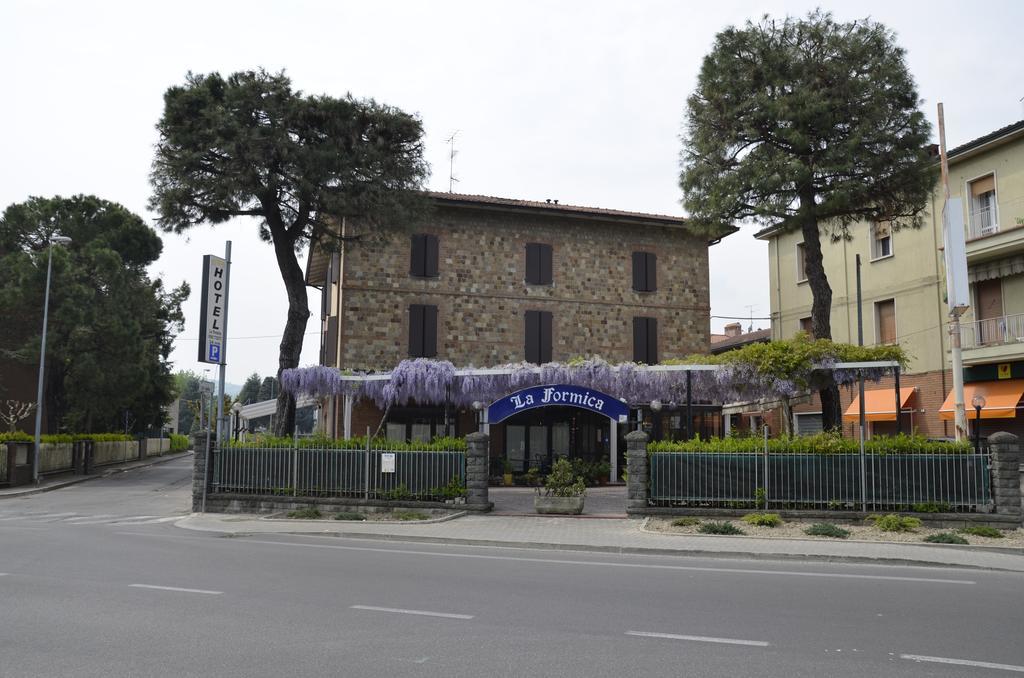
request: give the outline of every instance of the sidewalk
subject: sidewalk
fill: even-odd
[[[835,541],[661,534],[642,531],[642,520],[596,518],[581,520],[576,518],[467,515],[453,520],[423,524],[282,520],[261,520],[258,516],[233,514],[193,514],[175,523],[178,528],[237,535],[283,533],[413,542],[542,549],[559,549],[611,553],[783,560],[792,560],[961,567],[1024,572],[1024,552],[1011,553],[985,547],[955,547],[939,545]]]
[[[156,457],[149,457],[143,460],[104,466],[87,475],[74,475],[70,471],[51,475],[43,476],[39,485],[28,484],[9,488],[0,488],[0,500],[27,496],[59,489],[80,483],[106,477],[118,473],[168,462],[191,456],[194,453],[190,450],[185,452],[171,453]]]

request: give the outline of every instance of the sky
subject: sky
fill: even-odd
[[[681,122],[703,58],[719,30],[762,16],[803,15],[818,5],[845,21],[871,16],[896,32],[923,100],[922,109],[936,128],[936,102],[944,101],[948,146],[952,147],[1024,117],[1024,65],[1018,28],[1024,24],[1024,2],[994,0],[981,12],[970,3],[938,1],[832,2],[541,2],[447,2],[177,1],[173,3],[4,0],[0,7],[0,78],[0,208],[36,196],[91,194],[125,205],[151,222],[149,174],[164,91],[192,71],[285,70],[302,92],[374,99],[420,115],[426,130],[426,154],[433,171],[428,188],[449,189],[449,139],[456,130],[455,191],[684,216],[678,184]],[[258,241],[254,222],[241,219],[220,226],[195,228],[188,237],[165,233],[163,254],[150,270],[172,287],[187,279],[194,291],[184,308],[187,323],[171,356],[175,370],[208,368],[196,360],[202,254],[223,254],[225,241],[233,241],[227,380],[239,384],[251,373],[274,374],[287,302],[270,246]],[[768,327],[768,246],[752,237],[756,227],[748,226],[710,249],[711,329],[718,332],[731,316],[754,317],[753,327]],[[301,365],[316,363],[319,348],[316,315],[309,324]],[[310,289],[310,308],[318,309],[320,292]]]

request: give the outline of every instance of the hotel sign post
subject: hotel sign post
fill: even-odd
[[[219,365],[216,436],[218,446],[224,442],[223,436],[227,429],[224,420],[225,363],[227,335],[228,300],[231,257],[231,241],[227,241],[224,258],[208,255],[203,257],[203,268],[198,361]]]

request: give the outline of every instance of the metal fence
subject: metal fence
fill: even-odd
[[[212,460],[211,488],[212,492],[291,496],[436,501],[456,497],[465,485],[465,452],[460,450],[428,451],[399,451],[369,447],[365,449],[341,449],[292,446],[288,447],[228,447],[216,449]]]
[[[966,512],[985,511],[991,508],[990,453],[935,454],[802,454],[750,452],[746,453],[655,453],[650,456],[650,503],[655,506],[686,507],[805,509],[832,510]]]

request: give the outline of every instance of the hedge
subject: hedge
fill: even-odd
[[[973,450],[968,441],[955,442],[933,441],[917,435],[902,434],[895,436],[877,436],[865,441],[865,453],[875,455],[898,454],[966,454]],[[768,438],[768,454],[859,454],[859,440],[851,438],[843,438],[837,434],[822,433],[814,435]],[[649,453],[763,453],[765,441],[762,437],[745,437],[712,438],[707,440],[696,439],[687,441],[657,441],[649,443],[647,447]]]
[[[94,434],[54,434],[42,435],[40,439],[42,444],[66,444],[83,440],[90,440],[96,442],[110,442],[133,441],[137,438],[133,436],[120,433],[98,433]],[[4,433],[0,433],[0,443],[7,442],[34,442],[34,437],[27,433],[19,431]]]
[[[448,437],[437,437],[429,442],[406,442],[380,438],[372,439],[371,449],[376,450],[403,451],[465,451],[467,446],[464,438]],[[366,436],[343,439],[335,439],[319,436],[318,437],[297,438],[298,447],[303,448],[358,450],[366,448]],[[290,437],[258,436],[252,439],[244,441],[232,441],[230,446],[238,448],[290,448],[297,442]]]

